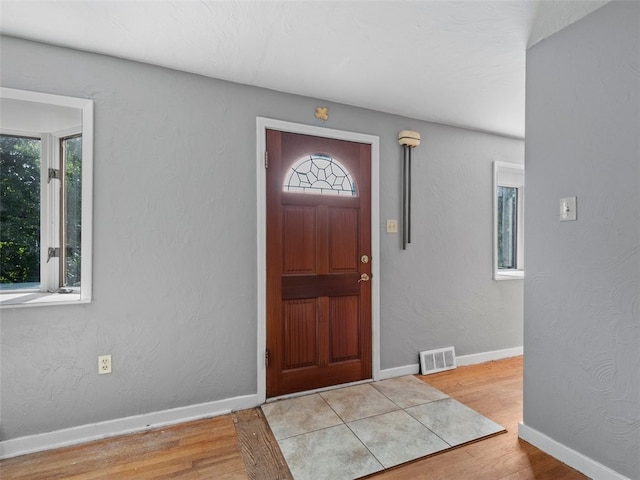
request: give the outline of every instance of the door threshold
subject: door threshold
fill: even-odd
[[[373,379],[367,379],[358,381],[335,385],[320,388],[306,391],[296,392],[275,397],[267,398],[265,403],[271,403],[276,401],[289,399],[328,391],[335,390],[347,387],[370,383],[373,382]]]

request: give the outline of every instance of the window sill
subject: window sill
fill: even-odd
[[[494,273],[494,280],[498,281],[507,280],[520,280],[524,278],[524,270],[511,270],[509,271],[499,271]]]
[[[4,309],[13,308],[34,307],[58,305],[73,305],[90,303],[89,299],[82,299],[80,293],[68,293],[30,292],[15,292],[0,293],[0,308]]]

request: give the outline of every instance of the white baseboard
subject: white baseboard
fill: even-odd
[[[523,346],[512,348],[467,355],[456,357],[456,365],[459,366],[471,365],[523,355]],[[405,375],[412,375],[420,373],[420,364],[412,364],[404,366],[386,369],[380,371],[380,380],[392,378]]]
[[[518,437],[529,443],[582,473],[588,477],[599,480],[630,480],[630,479],[556,441],[534,429],[531,428],[520,422],[518,428]]]
[[[25,454],[73,445],[119,435],[138,432],[198,419],[223,415],[232,411],[255,407],[261,403],[257,394],[238,397],[145,414],[80,426],[39,434],[21,437],[0,442],[0,459],[13,457]],[[515,356],[522,355],[522,347],[456,357],[457,366],[468,365]],[[380,380],[419,373],[419,363],[380,371]]]
[[[0,459],[88,442],[114,436],[138,432],[194,420],[222,415],[238,410],[254,407],[260,404],[257,394],[255,394],[171,409],[80,426],[39,434],[21,437],[0,442]]]
[[[523,355],[523,346],[515,347],[506,349],[498,350],[466,355],[456,357],[456,366],[462,366],[483,363],[490,361],[498,360]]]
[[[419,363],[414,365],[409,365],[398,367],[388,369],[380,370],[380,380],[383,380],[396,377],[408,375],[414,375],[419,373]]]

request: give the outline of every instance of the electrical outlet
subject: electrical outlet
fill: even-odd
[[[111,355],[103,355],[98,357],[98,373],[101,374],[108,374],[112,373],[112,362]]]

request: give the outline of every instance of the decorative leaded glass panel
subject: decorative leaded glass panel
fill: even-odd
[[[285,191],[314,194],[357,196],[356,186],[349,171],[339,162],[335,159],[325,154],[316,153],[302,158],[295,162],[291,168],[286,174],[283,189]]]

